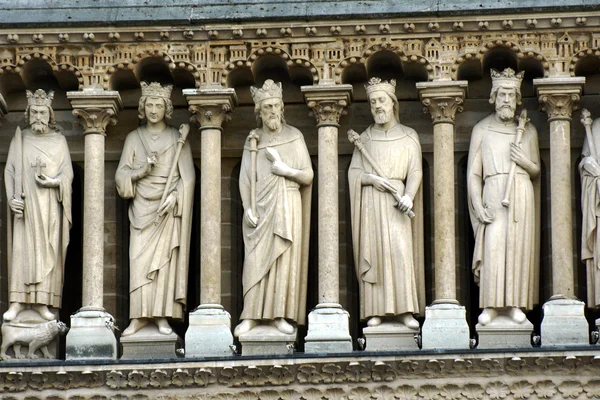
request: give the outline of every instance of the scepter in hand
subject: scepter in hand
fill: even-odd
[[[510,168],[504,196],[504,197],[501,203],[504,207],[508,207],[510,204],[509,198],[516,168],[516,162],[513,161]],[[529,119],[527,116],[527,110],[523,109],[518,119],[517,135],[514,144],[519,147],[521,143],[523,134],[525,130],[525,126]]]
[[[348,138],[351,143],[359,150],[364,158],[371,166],[375,172],[376,175],[382,178],[387,180],[382,170],[364,147],[359,134],[352,129],[348,131]],[[401,197],[396,190],[395,192],[390,192],[397,202],[397,206],[401,204]],[[411,209],[407,209],[406,213],[410,218],[414,218],[415,214]]]

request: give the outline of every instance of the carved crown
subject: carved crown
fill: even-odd
[[[280,82],[276,83],[272,80],[268,79],[263,84],[262,88],[251,87],[251,94],[255,103],[256,104],[270,98],[277,98],[282,99],[283,96],[282,91],[282,85]]]
[[[162,86],[157,82],[153,82],[149,84],[145,82],[141,82],[142,96],[144,97],[148,96],[149,97],[156,97],[166,99],[170,99],[173,86],[169,85]]]
[[[381,79],[381,78],[374,77],[369,80],[367,85],[365,85],[367,96],[370,96],[374,92],[379,91],[383,91],[387,93],[395,98],[396,79],[393,79],[388,82]]]
[[[515,88],[519,91],[524,75],[524,71],[517,73],[511,68],[507,68],[500,72],[492,68],[491,71],[492,85],[492,89],[496,89],[500,87],[509,88]]]
[[[54,96],[54,92],[50,90],[47,94],[43,89],[37,89],[35,92],[27,91],[26,92],[29,107],[33,105],[38,106],[46,106],[50,108]]]

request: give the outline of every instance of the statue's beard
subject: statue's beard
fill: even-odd
[[[32,124],[32,130],[36,133],[45,133],[47,130],[48,126],[46,123],[39,121],[37,121]]]
[[[374,113],[374,119],[377,124],[384,124],[390,121],[391,119],[391,112],[387,110],[380,110]]]
[[[509,106],[501,106],[496,110],[497,112],[498,117],[505,122],[514,120],[515,110],[513,107]]]
[[[266,119],[262,122],[267,126],[269,130],[274,131],[278,131],[280,130],[282,125],[280,117],[276,117],[274,118],[270,118]]]

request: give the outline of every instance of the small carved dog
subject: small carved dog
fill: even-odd
[[[2,336],[2,344],[0,350],[0,357],[5,360],[12,358],[5,353],[9,347],[13,346],[16,359],[21,359],[26,358],[35,359],[40,357],[34,353],[40,348],[45,358],[54,358],[49,352],[47,347],[58,334],[65,334],[69,329],[64,323],[58,320],[54,320],[35,325],[18,323],[4,323],[1,328]],[[21,345],[27,345],[29,349],[27,356],[24,356],[21,352]]]

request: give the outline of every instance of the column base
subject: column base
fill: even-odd
[[[577,346],[589,344],[589,326],[584,314],[585,304],[577,299],[571,299],[558,296],[552,296],[543,306],[543,319],[541,325],[541,337],[542,347],[553,346]]]
[[[242,347],[242,356],[254,356],[258,355],[262,356],[283,355],[293,354],[294,350],[294,346],[297,338],[297,329],[291,334],[282,333],[278,329],[271,325],[258,325],[250,331],[239,336],[239,340]]]
[[[112,328],[114,322],[114,318],[102,308],[97,309],[89,308],[82,308],[75,314],[71,316],[71,327],[66,337],[66,360],[117,360],[117,341]]]
[[[158,328],[155,324],[151,323],[141,329],[135,333],[125,337],[121,337],[120,341],[123,349],[121,360],[159,359],[178,358],[177,349],[182,348],[182,343],[181,339],[177,334],[173,333],[167,335],[159,333]]]
[[[397,322],[384,322],[377,326],[364,328],[363,333],[365,337],[366,343],[365,351],[418,351],[419,349],[415,336],[419,334],[419,329],[412,329],[401,323]]]
[[[189,314],[189,326],[185,335],[186,358],[195,357],[216,357],[231,356],[235,354],[233,347],[233,336],[231,330],[231,318],[229,313],[223,309],[222,305],[214,304],[207,304],[198,307]]]
[[[353,348],[352,339],[349,333],[349,313],[342,308],[340,304],[320,304],[308,314],[308,331],[305,340],[305,353],[341,353],[352,352]]]
[[[425,314],[425,321],[422,327],[422,349],[426,350],[439,349],[470,349],[469,327],[466,320],[466,308],[455,301],[447,300],[442,301],[436,301],[430,306],[426,307]]]
[[[527,320],[520,324],[513,321],[510,317],[503,315],[499,315],[488,324],[484,326],[478,323],[476,329],[479,338],[477,348],[482,349],[513,348],[531,348],[531,338],[533,331],[533,324]]]

